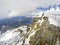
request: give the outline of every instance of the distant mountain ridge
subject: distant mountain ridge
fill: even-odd
[[[57,4],[54,5],[50,5],[46,7],[39,7],[35,9],[37,10],[46,11],[51,9],[52,8],[56,9],[58,7],[60,10],[60,4],[56,5]]]
[[[32,20],[32,18],[30,17],[22,16],[19,16],[10,18],[0,19],[0,27],[3,25],[7,25],[12,27],[16,27],[20,25],[24,25],[31,24]]]

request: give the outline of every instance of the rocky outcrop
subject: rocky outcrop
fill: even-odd
[[[55,45],[57,42],[57,38],[60,37],[59,34],[58,28],[55,26],[49,23],[48,18],[46,17],[43,18],[44,21],[42,22],[41,26],[39,26],[39,22],[36,29],[37,30],[35,34],[30,37],[30,42],[29,40],[30,45]],[[39,18],[34,18],[35,19],[35,23]],[[34,24],[33,22],[32,26]]]

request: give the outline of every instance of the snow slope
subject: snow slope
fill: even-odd
[[[25,30],[23,32],[26,33],[27,26],[22,26],[20,27],[19,27],[15,29],[6,31],[6,32],[0,35],[0,45],[16,45],[14,44],[18,41],[22,34],[21,33],[21,32],[18,32],[18,29]],[[20,44],[21,45],[21,41]]]

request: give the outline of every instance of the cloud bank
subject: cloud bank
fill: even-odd
[[[47,6],[56,4],[57,6],[60,2],[60,0],[0,0],[0,18],[11,17],[20,15],[32,10],[33,10],[38,7],[47,7]],[[11,12],[10,13],[10,11],[11,11]]]

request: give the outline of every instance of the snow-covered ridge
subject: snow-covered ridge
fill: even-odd
[[[7,44],[8,40],[10,42],[11,39],[12,42],[10,43],[9,44],[10,44],[13,45],[11,43],[13,42],[14,42],[14,39],[16,44],[16,40],[19,40],[20,36],[22,35],[20,31],[19,33],[19,29],[23,31],[23,33],[26,33],[27,26],[21,26],[15,29],[9,30],[8,30],[4,33],[0,35],[0,45],[3,45],[4,44],[5,45],[4,43],[5,41],[6,45],[8,44],[8,42]],[[1,43],[2,43],[3,44],[1,44]]]

